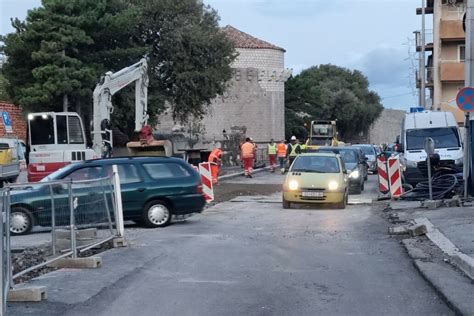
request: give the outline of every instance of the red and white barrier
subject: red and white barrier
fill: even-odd
[[[390,191],[388,177],[387,164],[385,156],[382,155],[377,157],[377,167],[379,186],[379,190],[380,192],[385,194],[389,192]]]
[[[214,195],[212,179],[211,171],[211,167],[209,162],[204,162],[199,164],[199,172],[201,177],[201,181],[203,186],[203,191],[205,198],[208,203],[214,200]]]
[[[401,196],[402,192],[402,185],[400,167],[400,161],[398,157],[393,157],[388,159],[388,174],[389,182],[391,197],[393,198],[397,198]]]

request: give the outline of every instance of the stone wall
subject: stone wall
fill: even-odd
[[[7,136],[12,137],[16,137],[26,142],[27,140],[27,123],[25,118],[22,113],[22,109],[18,106],[8,103],[0,102],[0,112],[6,111],[10,118],[12,126],[13,132],[12,134],[7,134],[5,127],[2,120],[0,119],[1,124],[0,132],[0,136],[3,137]]]
[[[405,116],[406,111],[400,110],[388,109],[384,109],[380,116],[372,126],[369,132],[368,138],[368,142],[376,144],[389,143],[393,143],[398,135],[400,134],[402,121]]]

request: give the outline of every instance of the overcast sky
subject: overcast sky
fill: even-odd
[[[408,46],[408,39],[413,37],[413,31],[421,28],[421,18],[415,14],[415,9],[422,1],[404,0],[203,0],[217,10],[221,18],[221,26],[229,24],[252,35],[282,47],[287,50],[285,58],[286,67],[293,68],[295,74],[303,69],[315,65],[328,63],[360,70],[369,78],[371,88],[380,94],[384,107],[402,109],[406,110],[417,103],[414,85],[412,63],[417,63],[413,54],[409,54],[409,49],[414,50],[413,43]],[[10,17],[26,18],[27,10],[41,5],[39,0],[0,0],[0,10],[1,14],[0,35],[13,31],[9,21]],[[427,21],[432,19],[429,15]]]

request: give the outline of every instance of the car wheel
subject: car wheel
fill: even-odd
[[[353,194],[361,194],[362,192],[362,184],[361,184],[353,190]]]
[[[291,207],[291,203],[287,201],[283,198],[282,202],[283,208],[284,209],[290,209]]]
[[[144,226],[152,228],[159,227],[163,227],[167,226],[170,222],[172,217],[172,213],[169,206],[165,202],[157,200],[150,202],[145,206],[143,214],[143,220]]]
[[[28,234],[31,230],[33,226],[33,217],[30,211],[23,207],[15,207],[11,209],[10,218],[10,231],[12,235],[23,235]]]
[[[347,200],[346,196],[344,196],[343,201],[339,203],[337,203],[336,207],[339,209],[344,209],[346,208]]]

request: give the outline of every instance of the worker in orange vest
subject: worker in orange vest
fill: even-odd
[[[268,149],[268,155],[269,159],[270,171],[273,173],[275,170],[276,166],[277,150],[277,146],[274,141],[275,140],[271,139],[267,149]]]
[[[246,138],[246,139],[245,143],[241,145],[241,156],[243,163],[244,167],[244,171],[245,177],[250,178],[252,178],[252,174],[253,170],[255,155],[255,145],[252,143],[250,138]]]
[[[281,172],[283,174],[285,173],[285,169],[287,150],[287,145],[285,144],[285,140],[282,140],[277,146],[277,155]]]
[[[223,152],[220,148],[216,148],[211,151],[208,161],[211,165],[211,171],[212,181],[215,185],[218,181],[218,176],[222,162],[222,156]]]

